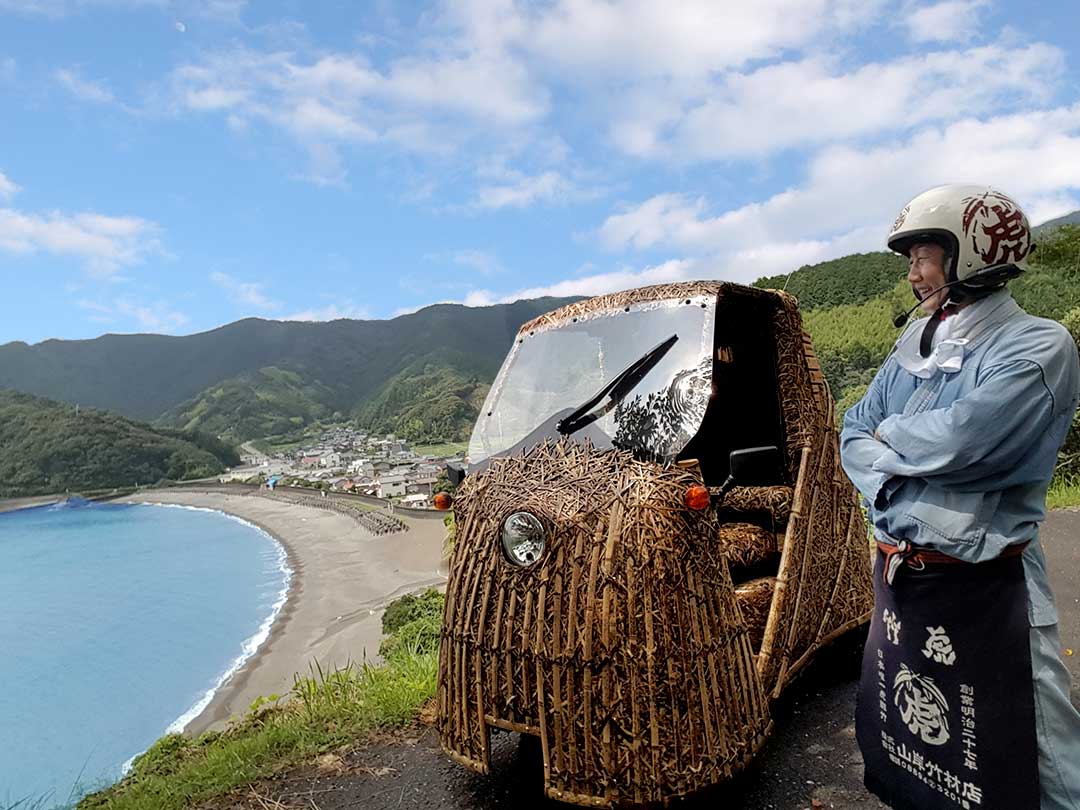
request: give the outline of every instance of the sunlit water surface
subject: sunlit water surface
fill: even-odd
[[[0,513],[0,808],[65,806],[86,791],[114,782],[130,759],[166,732],[179,730],[206,705],[214,690],[267,636],[270,624],[283,603],[290,574],[282,547],[255,526],[214,511],[143,505],[89,505],[85,503]]]

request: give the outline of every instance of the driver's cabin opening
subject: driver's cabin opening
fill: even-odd
[[[785,447],[785,432],[781,413],[776,365],[776,349],[773,325],[776,314],[776,302],[770,299],[732,294],[724,292],[720,296],[716,312],[713,360],[713,394],[698,432],[680,454],[680,459],[698,459],[707,486],[720,486],[729,474],[728,459],[731,451],[747,447],[768,446]],[[781,468],[773,485],[793,485]]]

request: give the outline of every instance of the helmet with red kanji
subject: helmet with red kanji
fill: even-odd
[[[974,290],[997,287],[1027,270],[1027,260],[1035,247],[1027,217],[1018,205],[1006,194],[987,186],[954,184],[936,187],[920,194],[905,206],[896,219],[887,238],[888,248],[907,257],[912,246],[921,243],[940,244],[946,252],[946,279]]]

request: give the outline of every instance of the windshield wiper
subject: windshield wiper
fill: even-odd
[[[678,340],[677,333],[673,335],[649,351],[618,374],[595,395],[556,424],[556,430],[563,435],[569,435],[594,422],[605,415],[624,399],[659,362]],[[606,395],[610,399],[599,411],[591,412]]]

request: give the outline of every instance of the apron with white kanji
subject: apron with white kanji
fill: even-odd
[[[1036,810],[1039,806],[1038,758],[1027,608],[1028,598],[1020,556],[974,564],[928,564],[920,570],[900,564],[890,585],[883,578],[884,557],[879,553],[875,567],[875,609],[864,654],[856,711],[856,735],[864,758],[866,788],[897,810]]]

